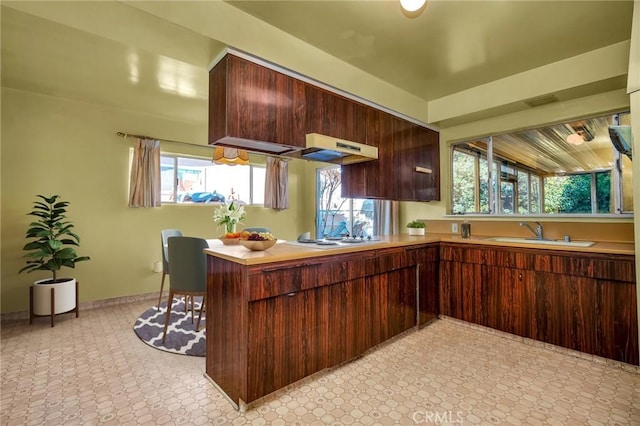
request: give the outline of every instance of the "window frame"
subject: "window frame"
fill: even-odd
[[[174,171],[172,188],[173,192],[173,201],[162,201],[162,205],[209,205],[221,204],[217,201],[211,202],[193,202],[189,201],[185,202],[180,202],[177,200],[178,192],[178,178],[177,174],[179,159],[210,161],[213,166],[213,163],[209,157],[179,154],[161,151],[160,156],[162,165],[162,159],[169,158],[173,160],[173,171]],[[249,168],[249,201],[244,205],[253,206],[260,206],[264,205],[264,201],[261,203],[255,203],[254,191],[256,190],[254,183],[254,173],[255,169],[264,169],[266,174],[266,165],[250,163],[248,166]],[[248,167],[239,165],[234,167]],[[261,191],[265,191],[263,187]]]
[[[538,174],[524,166],[514,162],[514,167],[516,171],[516,180],[514,187],[513,213],[503,213],[501,203],[501,191],[502,175],[500,165],[505,159],[493,154],[493,136],[449,143],[450,189],[449,204],[448,208],[449,212],[446,216],[456,216],[460,215],[471,216],[534,217],[556,218],[579,217],[606,218],[604,217],[627,218],[635,216],[633,211],[625,211],[622,201],[624,192],[622,182],[623,174],[621,162],[621,154],[612,146],[614,164],[611,168],[592,170],[584,172],[565,173],[556,175],[591,175],[591,213],[545,213],[545,181],[547,177]],[[455,151],[474,157],[474,186],[475,212],[453,212],[454,203],[454,155]],[[597,173],[610,172],[611,186],[611,196],[613,203],[610,213],[598,213],[597,192]],[[528,213],[519,213],[518,201],[518,185],[517,176],[521,171],[528,173]],[[489,212],[479,211],[482,204],[480,197],[481,192],[480,165],[481,158],[486,160],[488,171],[487,184]],[[464,144],[479,139],[485,140],[487,144],[487,150],[484,156],[460,147]],[[531,213],[531,193],[533,176],[537,179],[539,187],[537,205],[538,213]],[[492,174],[496,165],[498,170],[494,185]],[[618,121],[618,116],[628,112],[620,112],[612,115]],[[495,167],[488,167],[491,163]]]
[[[321,181],[320,177],[323,171],[335,169],[342,171],[341,166],[331,165],[330,166],[322,167],[316,169],[316,180],[315,203],[315,234],[319,240],[320,239],[324,238],[324,235],[320,235],[320,228],[319,228],[321,216],[320,194],[321,190]],[[349,216],[346,226],[350,236],[353,231],[356,222],[355,218],[357,214],[357,209],[354,209],[355,202],[358,200],[370,200],[363,198],[346,198],[342,197],[340,188],[340,199],[346,200],[345,204],[349,207],[342,206],[339,211],[348,211]],[[373,217],[371,218],[372,232],[372,237],[376,226],[375,208],[372,213]]]

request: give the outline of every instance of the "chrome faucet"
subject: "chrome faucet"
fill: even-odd
[[[544,240],[543,233],[543,227],[540,222],[535,222],[537,226],[535,230],[528,224],[524,222],[520,222],[520,226],[523,226],[529,229],[536,237],[536,239],[540,240]]]

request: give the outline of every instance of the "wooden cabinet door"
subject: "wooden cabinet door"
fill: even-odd
[[[369,306],[367,299],[366,282],[365,278],[361,278],[330,286],[328,299],[329,313],[328,334],[329,338],[328,351],[328,361],[331,366],[356,357],[363,353],[368,346],[368,339],[366,324],[369,314]]]
[[[389,276],[386,274],[378,274],[366,277],[368,311],[369,315],[365,322],[368,335],[368,348],[383,342],[391,336],[389,330]]]
[[[395,122],[400,120],[392,115],[368,106],[366,116],[366,132],[367,144],[378,147],[378,160],[342,166],[342,198],[365,198],[398,199],[397,189],[396,156],[396,147],[394,143],[394,131],[398,126]]]
[[[408,251],[415,251],[418,264],[418,324],[422,325],[436,318],[439,313],[439,266],[438,262],[439,258],[439,247],[422,247],[417,249],[408,249]]]
[[[417,297],[416,274],[416,267],[409,267],[400,269],[387,273],[389,285],[388,308],[389,336],[394,336],[409,329],[417,324]]]
[[[210,73],[209,144],[212,144],[223,138],[233,138],[272,143],[298,148],[306,147],[304,122],[305,118],[305,83],[281,73],[232,55],[227,55]]]
[[[486,326],[521,336],[535,339],[537,334],[535,303],[534,272],[520,269],[496,266],[488,266],[485,284],[482,291],[484,322]]]
[[[598,315],[596,321],[596,355],[636,365],[639,363],[638,354],[638,329],[636,283],[620,281],[598,280],[596,298],[596,311]]]
[[[414,176],[414,140],[417,126],[405,120],[396,119],[393,123],[393,135],[394,151],[395,155],[394,160],[394,171],[396,200],[414,200],[415,195]]]
[[[480,264],[451,261],[440,261],[440,314],[483,325],[490,326],[485,317],[487,290],[485,281],[486,267]]]
[[[537,329],[537,340],[592,354],[596,353],[596,289],[597,283],[594,279],[576,276],[543,272],[535,272],[536,307]]]
[[[366,113],[367,109],[365,105],[310,84],[305,84],[306,111],[305,116],[305,127],[306,133],[318,133],[350,141],[366,144]]]
[[[439,133],[430,129],[420,126],[416,126],[412,145],[414,177],[413,181],[414,189],[413,199],[420,201],[431,201],[440,200],[440,178],[439,155]],[[427,169],[432,171],[429,173],[426,172]]]
[[[396,190],[398,200],[431,201],[440,199],[439,178],[439,148],[438,133],[429,129],[404,120],[395,120],[394,125],[394,138]]]
[[[348,331],[358,322],[353,319],[354,311],[349,312],[347,300],[352,301],[353,297],[348,294],[346,282],[249,302],[248,313],[247,393],[249,402],[309,375],[333,365],[337,359],[346,360],[353,337],[348,337],[348,332],[352,336],[357,333]],[[356,339],[363,339],[360,335]]]
[[[289,295],[280,296],[256,301],[249,303],[248,312],[249,331],[248,335],[247,372],[247,398],[251,401],[296,381],[306,376],[305,360],[306,356],[305,339],[306,328],[305,315],[305,292],[296,292]]]
[[[396,193],[396,183],[393,175],[395,167],[395,155],[393,141],[393,122],[398,119],[392,115],[368,106],[366,118],[367,144],[378,147],[378,160],[374,160],[350,165],[342,166],[342,197],[347,198],[372,198],[395,199]]]

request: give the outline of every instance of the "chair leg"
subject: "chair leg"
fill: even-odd
[[[203,295],[201,305],[199,311],[199,315],[195,330],[196,332],[199,331],[199,327],[201,320],[203,309],[205,305],[206,296]]]
[[[169,296],[167,304],[167,309],[166,313],[164,329],[163,333],[162,342],[164,345],[167,330],[170,318],[171,310],[172,303],[174,294],[172,290],[170,288],[169,292]]]
[[[164,282],[165,282],[165,278],[167,274],[163,271],[163,275],[162,276],[160,293],[159,298],[158,305],[157,309],[160,310],[160,306],[162,297]]]
[[[184,303],[184,310],[185,318],[188,314],[189,310],[189,303],[190,297],[189,295],[185,295],[184,297],[183,295]]]
[[[192,324],[194,324],[194,306],[195,300],[194,295],[192,295],[190,296],[191,300],[191,316]]]

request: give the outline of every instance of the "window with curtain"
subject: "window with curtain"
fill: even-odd
[[[160,161],[162,203],[192,204],[218,202],[233,199],[245,204],[264,204],[265,175],[265,167],[257,165],[227,165],[213,164],[210,159],[205,159],[167,155],[162,155]]]
[[[134,145],[130,173],[129,198],[128,207],[142,208],[161,206],[160,164],[160,144],[159,140],[143,139],[138,138]]]
[[[288,163],[285,159],[273,157],[267,157],[265,177],[264,203],[264,207],[280,210],[288,209]]]

